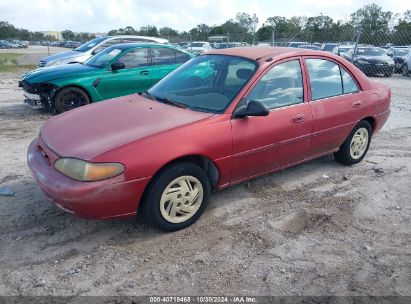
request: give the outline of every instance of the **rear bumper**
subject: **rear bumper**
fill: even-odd
[[[380,113],[374,116],[375,122],[375,124],[373,132],[374,133],[378,132],[384,125],[388,119],[390,114],[390,109],[387,110],[387,111]]]
[[[81,218],[94,219],[105,219],[132,216],[136,214],[138,205],[144,190],[150,178],[145,178],[136,180],[124,181],[123,175],[110,179],[97,182],[82,182],[76,181],[65,176],[56,170],[50,160],[47,155],[48,151],[41,149],[36,138],[29,146],[27,160],[32,174],[39,186],[53,204],[60,208]]]

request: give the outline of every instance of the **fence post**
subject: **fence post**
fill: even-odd
[[[357,31],[357,35],[355,44],[353,54],[352,52],[352,57],[351,59],[353,63],[354,61],[354,59],[357,52],[359,40],[360,40],[361,32],[361,31],[359,28]]]
[[[273,25],[272,30],[272,46],[275,46],[275,28]]]

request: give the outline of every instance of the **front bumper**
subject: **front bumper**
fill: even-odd
[[[394,66],[393,64],[389,65],[381,64],[362,64],[356,63],[355,65],[363,72],[366,74],[392,74],[394,71]]]
[[[24,94],[24,102],[34,109],[48,108],[50,111],[53,107],[53,103],[52,101],[55,94],[58,89],[58,87],[54,85],[47,83],[34,83],[32,84],[24,80],[20,80],[18,84],[24,91],[23,96]]]
[[[53,165],[58,156],[48,149],[39,137],[33,141],[29,146],[27,159],[29,167],[36,181],[42,190],[53,204],[60,208],[81,218],[96,219],[105,219],[132,216],[136,214],[138,205],[144,190],[150,179],[149,177],[136,180],[124,181],[124,176],[122,175],[110,179],[97,182],[79,182],[65,176],[56,170]]]

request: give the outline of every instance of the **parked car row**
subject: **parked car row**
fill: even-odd
[[[331,53],[300,49],[262,47],[250,47],[210,51],[195,57],[175,47],[158,44],[116,44],[105,49],[81,64],[75,64],[39,69],[24,76],[21,84],[26,91],[55,98],[64,110],[89,102],[145,90],[140,94],[134,94],[85,106],[51,118],[41,128],[38,136],[29,146],[27,160],[34,178],[53,204],[66,211],[83,218],[100,219],[131,217],[140,212],[156,227],[165,231],[182,229],[194,223],[205,210],[213,189],[221,189],[328,154],[334,154],[336,160],[345,165],[353,165],[360,162],[366,155],[373,135],[382,128],[389,116],[391,93],[386,85],[368,78],[349,62]]]
[[[14,40],[0,40],[0,49],[6,49],[23,48],[28,48],[29,43],[28,41]]]
[[[81,63],[56,65],[31,71],[23,75],[19,84],[24,90],[25,101],[34,108],[45,108],[60,113],[94,102],[134,93],[143,92],[182,64],[191,59],[194,55],[185,51],[169,45],[157,44],[146,44],[124,43],[110,46]]]
[[[38,67],[45,67],[58,65],[72,63],[82,63],[96,54],[110,46],[121,43],[135,43],[139,42],[162,43],[168,43],[168,40],[160,38],[141,36],[137,36],[126,35],[122,36],[105,36],[96,38],[89,41],[76,48],[72,51],[63,52],[52,55],[41,59],[38,64]]]

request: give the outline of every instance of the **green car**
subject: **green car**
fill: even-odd
[[[40,68],[22,75],[19,86],[23,88],[26,102],[34,108],[45,108],[61,113],[83,105],[112,98],[145,91],[175,69],[196,55],[175,48],[174,46],[157,44],[116,44],[105,49],[82,64],[69,64],[52,67]]]

